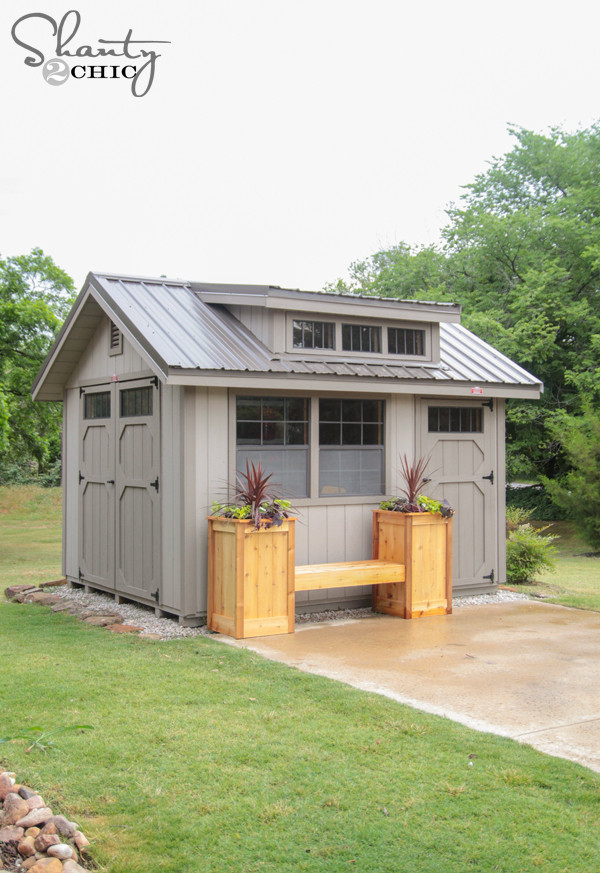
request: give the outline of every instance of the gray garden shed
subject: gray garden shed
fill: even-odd
[[[64,401],[63,478],[64,507],[63,572],[69,581],[149,605],[188,624],[198,623],[206,612],[207,513],[248,459],[262,462],[297,509],[296,562],[301,565],[371,558],[371,512],[383,497],[399,493],[399,456],[431,456],[430,496],[445,497],[456,507],[454,542],[454,595],[491,591],[504,580],[505,398],[539,398],[543,387],[537,379],[461,326],[459,305],[298,291],[270,286],[225,285],[90,273],[34,384],[31,395],[39,401]],[[369,586],[298,594],[299,611],[369,604]]]

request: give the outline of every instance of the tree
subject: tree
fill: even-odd
[[[30,397],[31,386],[36,374],[74,299],[74,287],[72,279],[54,263],[52,259],[37,248],[29,254],[0,260],[0,481],[7,481],[10,469],[42,474],[60,459],[61,403],[33,403]]]
[[[600,549],[600,411],[589,408],[579,417],[563,415],[553,423],[554,436],[561,446],[570,463],[571,468],[560,481],[545,479],[544,484],[554,502],[565,509],[571,518],[576,521],[587,542],[594,548]]]
[[[561,411],[580,416],[586,403],[598,404],[600,400],[600,124],[572,134],[554,128],[547,136],[515,127],[510,130],[517,143],[509,153],[492,161],[488,169],[467,186],[459,204],[450,207],[442,245],[413,250],[403,244],[351,265],[351,281],[329,287],[369,294],[460,302],[466,326],[540,378],[546,386],[541,403],[511,402],[508,408],[507,431],[509,455],[515,471],[552,476],[565,471],[565,456],[550,424]]]

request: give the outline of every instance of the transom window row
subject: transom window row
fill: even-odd
[[[341,351],[409,356],[425,356],[425,329],[388,327],[384,334],[382,327],[378,326],[357,324],[341,324]],[[297,349],[336,350],[336,322],[304,320],[293,320],[293,347]],[[387,342],[386,348],[382,347],[384,335]]]

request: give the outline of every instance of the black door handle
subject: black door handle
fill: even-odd
[[[113,479],[109,480],[107,480],[107,484],[115,484],[115,480]]]

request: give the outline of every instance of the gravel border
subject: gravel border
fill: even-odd
[[[184,638],[214,635],[204,626],[193,628],[180,626],[175,618],[160,618],[155,616],[152,608],[132,603],[118,604],[113,597],[99,592],[88,593],[82,588],[70,588],[67,584],[49,589],[54,594],[64,600],[79,605],[96,614],[112,613],[120,615],[126,623],[141,628],[143,633],[155,635],[162,641]],[[296,625],[319,623],[343,620],[356,620],[373,616],[371,608],[342,609],[300,614],[296,616]],[[458,597],[453,600],[453,610],[475,605],[483,605],[530,599],[527,595],[500,588],[495,594]]]

